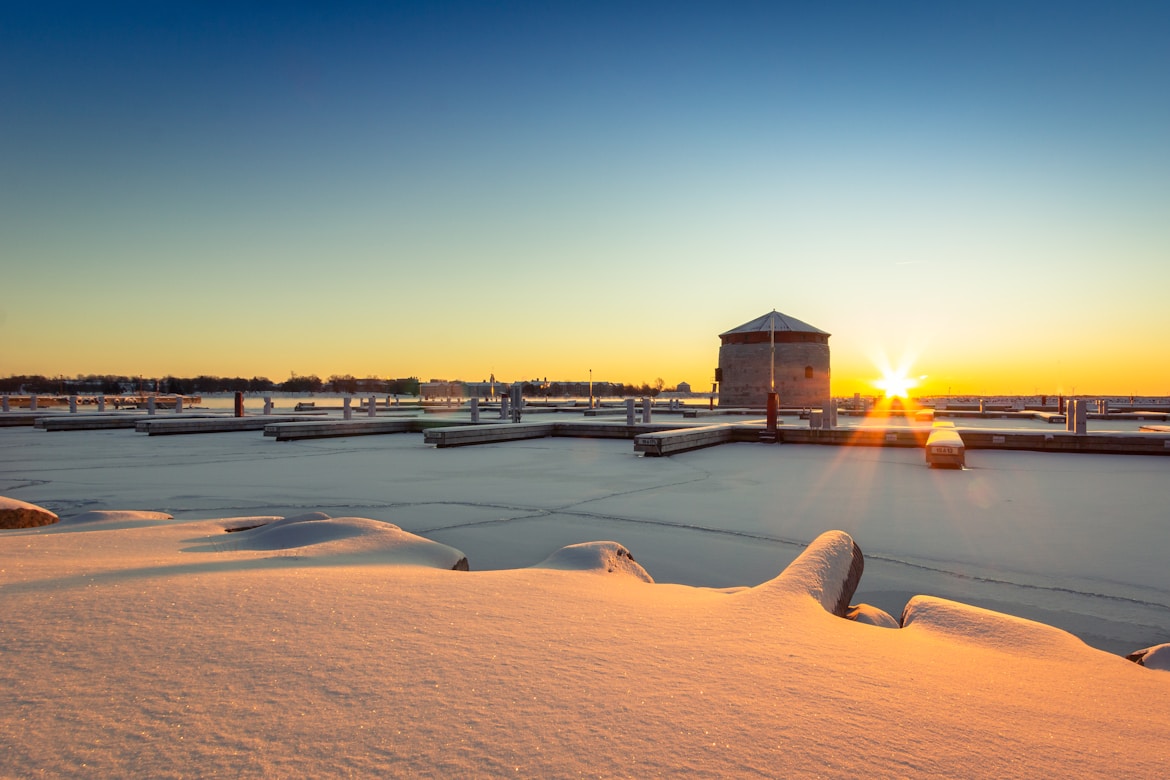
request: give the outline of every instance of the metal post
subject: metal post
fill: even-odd
[[[183,399],[181,395],[175,395],[175,413],[180,415],[183,411]]]
[[[69,405],[70,413],[77,413],[77,407],[78,399],[76,395],[70,395],[69,398]]]
[[[650,423],[652,420],[652,403],[650,397],[642,397],[642,419],[643,423]]]
[[[30,393],[29,400],[29,411],[37,411],[37,396],[35,392],[32,393]]]
[[[368,399],[368,406],[367,413],[368,417],[376,417],[376,398],[374,395],[370,395]]]
[[[522,397],[521,385],[517,382],[511,387],[512,405],[512,422],[517,423],[521,422],[523,400]]]
[[[152,395],[147,398],[147,409],[148,415],[155,415],[156,411],[156,397]]]
[[[629,398],[625,400],[626,408],[626,424],[630,426],[634,425],[636,421],[635,408],[635,399]]]
[[[105,412],[106,403],[106,399],[104,393],[97,397],[97,406],[98,412]]]
[[[470,400],[470,407],[471,423],[479,423],[480,419],[479,403],[477,397],[472,397]]]
[[[509,410],[510,398],[507,393],[500,393],[500,410],[499,419],[504,420],[509,419]]]

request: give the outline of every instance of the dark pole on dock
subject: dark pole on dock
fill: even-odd
[[[775,390],[775,348],[774,337],[775,309],[770,320],[770,388],[767,398],[767,408],[766,427],[769,432],[775,433],[777,425],[778,403],[778,395]]]
[[[235,391],[234,398],[234,417],[244,417],[244,395],[242,391]]]

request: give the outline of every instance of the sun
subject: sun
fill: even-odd
[[[910,376],[910,370],[913,357],[908,354],[903,355],[902,360],[893,368],[883,352],[874,358],[875,365],[881,373],[881,378],[873,381],[874,386],[883,392],[884,397],[891,399],[908,399],[911,390],[918,386],[919,382],[927,377],[923,376]]]
[[[881,379],[875,381],[874,385],[882,391],[887,398],[909,399],[909,391],[918,384],[919,379],[905,376],[902,372],[890,371],[885,373]]]

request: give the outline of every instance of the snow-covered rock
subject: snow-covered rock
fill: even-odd
[[[1170,643],[1164,643],[1128,654],[1127,659],[1147,668],[1161,670],[1170,671]]]
[[[1084,652],[1087,647],[1078,637],[1050,625],[936,597],[920,595],[914,597],[907,603],[902,616],[903,630],[924,631],[962,643],[990,648],[1018,656],[1049,658],[1074,655]]]
[[[0,496],[0,529],[13,529],[37,527],[57,523],[59,519],[56,514],[36,505],[6,497]]]
[[[332,518],[322,513],[310,513],[294,517],[270,520],[266,518],[239,518],[229,540],[220,540],[210,548],[222,552],[247,551],[273,551],[294,552],[298,558],[341,558],[357,556],[379,562],[468,571],[467,558],[461,551],[408,532],[393,524],[373,519],[354,517]]]
[[[149,524],[173,519],[172,515],[163,512],[132,510],[91,510],[75,516],[62,520],[62,524],[76,525],[87,524]]]
[[[889,628],[900,628],[899,621],[880,608],[865,603],[857,605],[851,605],[846,612],[845,617],[856,622]]]
[[[623,546],[613,541],[597,541],[566,546],[560,549],[532,568],[537,568],[615,573],[633,577],[648,583],[653,583],[653,579],[645,569],[635,561],[631,553]]]
[[[807,594],[819,602],[825,610],[840,617],[845,616],[864,569],[864,560],[861,550],[847,533],[840,531],[830,531],[821,534],[790,564],[775,578],[757,587],[763,592],[772,591],[799,592]]]

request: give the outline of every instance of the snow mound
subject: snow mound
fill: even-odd
[[[174,516],[161,512],[133,510],[91,510],[62,521],[62,525],[67,525],[126,523],[138,523],[145,524],[154,522],[172,520]]]
[[[321,513],[310,514],[268,521],[231,534],[229,543],[220,543],[214,547],[219,551],[297,552],[297,557],[312,558],[355,556],[406,565],[415,565],[436,568],[468,570],[467,557],[459,550],[410,533],[391,523],[360,517],[331,518]],[[248,522],[262,518],[239,518]]]
[[[899,621],[880,608],[868,604],[850,605],[844,617],[855,622],[889,628],[900,628]]]
[[[613,541],[599,541],[571,545],[561,548],[532,568],[586,571],[623,574],[650,583],[655,582],[645,569],[635,561],[631,553],[623,546]]]
[[[840,531],[830,531],[821,534],[778,576],[752,590],[764,593],[775,592],[806,594],[819,602],[825,610],[840,617],[845,617],[851,600],[863,573],[864,559],[861,550],[847,533]]]
[[[1147,668],[1161,670],[1170,671],[1170,643],[1165,643],[1137,651],[1127,656],[1127,659]]]
[[[912,598],[906,605],[902,618],[903,629],[926,632],[957,642],[989,648],[1015,655],[1048,658],[1052,659],[1079,655],[1089,648],[1082,640],[1067,632],[1046,624],[936,597],[919,595]]]
[[[0,496],[0,529],[17,529],[37,527],[57,523],[59,519],[57,515],[39,506],[15,499]]]

